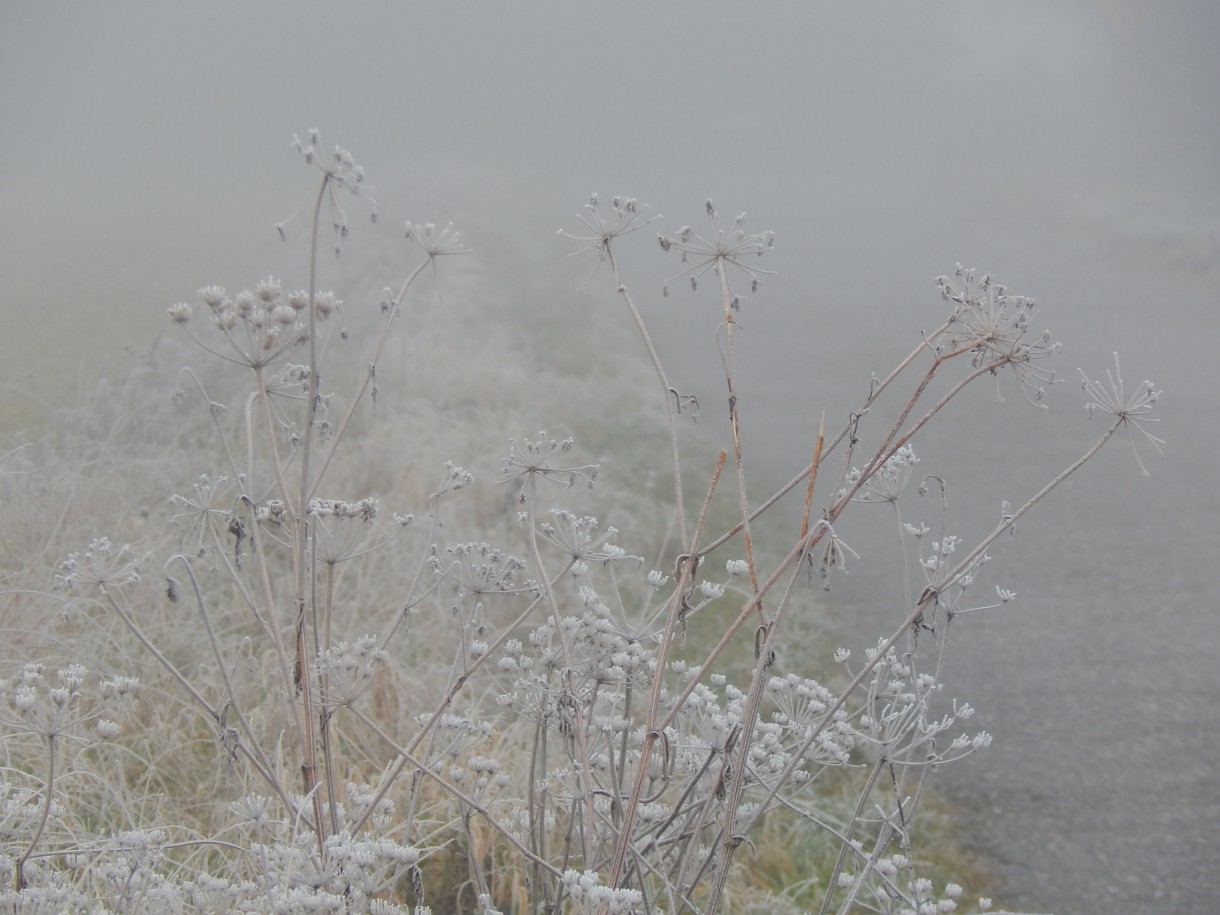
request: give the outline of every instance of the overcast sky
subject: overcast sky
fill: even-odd
[[[1,308],[13,313],[24,359],[52,341],[71,363],[91,340],[113,341],[116,326],[151,335],[167,305],[207,281],[247,284],[260,269],[256,245],[298,199],[303,178],[286,145],[291,134],[312,127],[354,152],[376,186],[413,188],[414,199],[381,199],[387,218],[443,219],[445,203],[481,187],[509,189],[525,214],[487,209],[478,217],[489,225],[563,226],[591,190],[636,195],[680,224],[697,220],[705,196],[778,233],[774,310],[888,308],[930,290],[929,280],[959,260],[996,273],[1016,290],[1086,309],[1100,304],[1138,322],[1150,289],[1168,287],[1194,303],[1216,286],[1220,224],[1220,118],[1218,114],[1220,7],[1213,3],[1060,2],[895,4],[765,3],[405,3],[223,2],[4,3],[0,10],[0,108],[7,138],[0,151],[6,217],[0,230]],[[1167,302],[1155,322],[1219,321],[1213,308],[1176,318]]]
[[[325,143],[350,148],[376,188],[384,224],[458,218],[477,255],[520,234],[530,269],[579,273],[554,229],[569,225],[591,191],[629,194],[654,205],[668,228],[699,223],[708,196],[728,215],[748,210],[752,230],[775,229],[774,277],[743,308],[740,357],[782,416],[811,416],[810,399],[828,387],[825,364],[882,371],[944,313],[931,280],[961,260],[1040,300],[1043,319],[1065,344],[1065,366],[1103,369],[1117,347],[1132,385],[1150,375],[1163,387],[1167,461],[1138,491],[1129,454],[1122,454],[1121,485],[1101,498],[1133,507],[1099,524],[1080,553],[1096,552],[1129,575],[1133,625],[1115,643],[1162,659],[1168,643],[1211,652],[1215,582],[1216,443],[1220,417],[1214,370],[1220,339],[1220,3],[1119,0],[903,3],[757,2],[319,2],[307,0],[0,2],[0,318],[0,435],[31,415],[12,384],[59,402],[105,364],[122,364],[166,328],[165,308],[209,282],[239,289],[281,267],[273,225],[291,211],[311,182],[288,145],[292,134],[319,127]],[[700,305],[689,294],[664,298],[637,288],[673,372]],[[1215,735],[1189,725],[1155,764],[1214,758]],[[1162,668],[1155,679],[1178,697],[1203,698],[1215,689],[1213,657],[1188,668],[1207,681],[1181,685]],[[1145,632],[1148,554],[1158,576],[1180,592]],[[1019,659],[993,650],[981,682],[1020,683]],[[1141,807],[1130,818],[1188,835],[1208,837]],[[782,453],[782,425],[771,425],[752,455]],[[1098,598],[1068,585],[1054,591],[1073,612]],[[1096,646],[1089,623],[1070,651]],[[710,329],[698,351],[714,360]],[[1017,463],[1001,449],[1000,474]],[[1174,850],[1168,836],[1145,846]],[[1196,800],[1181,798],[1186,823]]]
[[[0,225],[0,308],[8,319],[0,350],[8,380],[59,401],[105,364],[120,364],[165,328],[164,308],[208,282],[239,288],[284,267],[271,226],[294,209],[309,181],[288,145],[292,134],[319,127],[325,142],[351,149],[375,186],[384,224],[456,218],[477,251],[505,235],[532,242],[529,270],[571,270],[554,228],[570,225],[589,192],[624,193],[653,204],[670,228],[702,220],[702,201],[712,196],[726,214],[749,211],[749,228],[776,230],[775,277],[743,315],[745,375],[754,359],[769,390],[808,388],[800,366],[818,347],[881,345],[886,359],[941,315],[931,280],[960,262],[994,274],[1015,292],[1034,295],[1074,365],[1099,366],[1120,348],[1132,374],[1150,375],[1176,395],[1205,378],[1220,332],[1215,289],[1220,288],[1220,60],[1211,43],[1220,30],[1220,5],[1208,2],[816,3],[499,3],[135,2],[0,5],[0,106],[7,142],[0,146],[5,218]],[[648,303],[660,337],[697,318],[700,303],[678,296]],[[714,366],[714,348],[697,349]]]

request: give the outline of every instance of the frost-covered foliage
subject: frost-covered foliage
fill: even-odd
[[[689,423],[698,401],[671,385],[618,257],[619,240],[659,218],[633,198],[591,199],[573,235],[611,279],[652,364],[621,417],[605,473],[571,436],[530,430],[573,425],[563,413],[616,394],[595,378],[574,398],[575,378],[552,379],[553,400],[506,392],[505,346],[473,353],[471,334],[427,334],[413,318],[415,283],[444,256],[469,253],[452,225],[406,224],[416,262],[393,291],[318,289],[319,234],[329,216],[336,254],[350,234],[341,196],[369,201],[363,173],[344,149],[325,155],[314,131],[296,148],[320,178],[308,205],[308,263],[293,288],[272,277],[236,294],[210,285],[168,315],[215,365],[181,372],[173,410],[144,404],[128,416],[147,463],[125,469],[144,502],[111,508],[115,542],[66,509],[41,548],[80,535],[55,568],[55,592],[31,593],[39,558],[17,559],[57,496],[32,453],[7,455],[6,606],[12,657],[0,683],[4,775],[0,821],[0,902],[21,912],[567,912],[866,911],[925,914],[974,908],[919,824],[929,803],[926,776],[991,743],[941,677],[946,635],[958,614],[1007,604],[1015,595],[991,581],[980,599],[989,548],[1120,428],[1146,431],[1156,393],[1149,383],[1128,399],[1116,364],[1107,386],[1084,380],[1093,411],[1110,417],[1102,438],[1046,487],[1015,506],[1005,502],[990,534],[967,543],[935,497],[932,517],[904,517],[910,489],[944,493],[940,477],[917,478],[917,447],[964,386],[1010,372],[1030,401],[1042,405],[1058,344],[1031,330],[1035,305],[960,267],[939,282],[949,313],[833,432],[809,429],[814,460],[763,502],[747,491],[748,446],[739,431],[733,339],[737,316],[758,294],[773,233],[747,233],[744,214],[726,229],[708,201],[705,231],[684,227],[659,241],[694,291],[713,285],[709,326],[720,325],[730,423],[719,459],[702,460],[711,433]],[[906,596],[900,624],[857,659],[808,623],[849,563],[853,574],[900,575]],[[845,512],[875,510],[866,503],[890,505],[904,546],[894,566],[866,566],[840,536]],[[532,424],[496,430],[498,453],[467,454],[463,430],[511,420]],[[773,507],[789,492],[805,496],[795,537]],[[78,430],[79,439],[48,439],[45,461],[99,439]],[[804,862],[781,879],[763,877],[777,852]],[[473,397],[456,382],[491,368],[488,387]]]

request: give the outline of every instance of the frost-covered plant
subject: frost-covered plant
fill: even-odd
[[[445,910],[486,912],[953,911],[966,903],[953,875],[929,872],[917,824],[928,802],[927,776],[991,742],[945,685],[946,636],[960,614],[1006,605],[1015,596],[999,585],[977,600],[990,548],[1123,426],[1143,432],[1158,393],[1149,383],[1128,399],[1116,367],[1107,388],[1085,378],[1091,411],[1112,417],[1100,440],[1041,490],[1002,508],[993,530],[971,543],[955,532],[940,476],[924,476],[916,493],[942,492],[934,518],[909,517],[917,446],[965,387],[1010,368],[1026,397],[1042,407],[1059,344],[1029,332],[1035,305],[960,267],[938,283],[951,311],[833,432],[810,430],[813,460],[761,503],[747,491],[749,446],[741,431],[733,333],[744,301],[731,277],[758,293],[773,233],[746,233],[744,213],[726,230],[709,200],[704,232],[685,227],[659,240],[696,292],[713,276],[728,406],[728,441],[698,493],[687,490],[708,432],[681,424],[699,402],[671,385],[617,256],[620,241],[659,218],[633,198],[590,199],[574,237],[609,271],[656,374],[653,400],[669,431],[667,500],[645,493],[640,478],[614,484],[569,436],[497,428],[499,476],[490,488],[449,457],[377,486],[367,468],[394,433],[379,380],[415,280],[442,257],[468,251],[452,226],[408,222],[405,234],[424,258],[377,301],[358,286],[340,297],[318,286],[324,210],[339,254],[350,232],[341,194],[369,201],[363,173],[344,149],[325,154],[316,130],[295,146],[318,176],[299,291],[271,277],[236,295],[210,285],[168,315],[225,373],[184,371],[180,408],[209,429],[210,443],[179,457],[179,485],[164,515],[170,534],[141,553],[100,536],[58,566],[62,619],[96,633],[115,672],[100,679],[90,705],[83,666],[69,665],[52,677],[33,659],[0,682],[7,771],[0,850],[4,904],[30,911],[86,911],[91,900],[117,911],[370,912]],[[903,621],[853,661],[853,652],[811,637],[807,623],[841,573],[892,574],[864,563],[839,533],[876,503],[895,511]],[[772,829],[817,852],[818,864],[785,885],[755,886],[740,863]],[[444,417],[404,429],[396,462],[411,464],[448,430]],[[120,813],[101,828],[89,782],[110,776]],[[623,505],[660,502],[663,510],[628,518],[632,531],[606,519]],[[775,506],[803,486],[799,525],[791,530]],[[128,755],[103,761],[97,742],[114,741]],[[732,454],[732,494],[721,498],[721,474]],[[104,717],[106,702],[122,702],[125,719]],[[180,781],[175,766],[194,759],[198,766]],[[375,324],[363,342],[348,324]],[[362,342],[368,357],[344,358]]]

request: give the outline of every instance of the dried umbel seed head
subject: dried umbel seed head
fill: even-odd
[[[93,539],[84,553],[71,553],[60,565],[56,578],[58,587],[94,586],[103,590],[110,588],[137,584],[140,580],[139,560],[130,546],[124,545],[116,549],[107,537]]]
[[[460,232],[454,229],[452,221],[442,229],[438,229],[436,225],[430,222],[422,225],[417,225],[407,221],[404,237],[417,242],[429,259],[444,256],[450,256],[470,253],[470,249],[465,247]]]
[[[272,276],[256,284],[255,292],[259,299],[267,305],[272,306],[279,300],[282,291],[280,281]]]
[[[684,276],[689,277],[692,289],[697,289],[699,278],[710,270],[722,277],[729,294],[729,305],[736,311],[740,305],[740,297],[732,291],[727,268],[731,266],[749,277],[752,293],[758,289],[762,276],[775,273],[746,263],[746,257],[761,257],[774,247],[774,232],[768,230],[760,233],[747,234],[744,228],[745,212],[736,218],[732,229],[726,230],[721,226],[717,212],[712,201],[708,200],[705,206],[710,230],[707,237],[697,234],[688,226],[683,226],[675,237],[660,237],[662,250],[679,252],[684,269],[665,281],[666,290],[669,283]]]
[[[1037,313],[1035,301],[1030,297],[1012,295],[989,275],[976,279],[975,271],[956,264],[953,277],[941,276],[936,281],[943,299],[954,304],[954,309],[941,331],[931,337],[934,350],[940,355],[954,350],[970,353],[974,367],[991,366],[994,371],[1007,365],[1015,374],[1028,401],[1041,409],[1047,409],[1042,402],[1047,388],[1058,381],[1055,372],[1041,365],[1042,361],[1058,353],[1062,347],[1047,330],[1039,336],[1029,336],[1031,324]],[[997,402],[1002,400],[997,389]]]
[[[589,282],[596,274],[602,263],[610,257],[611,245],[614,240],[644,227],[661,216],[651,214],[651,207],[646,204],[640,204],[636,199],[623,196],[614,196],[608,212],[600,210],[598,194],[594,193],[578,218],[587,230],[587,234],[582,233],[574,234],[560,228],[558,234],[587,244],[571,256],[575,256],[593,250],[596,254],[595,261],[585,281]]]
[[[314,304],[316,313],[320,318],[324,319],[328,317],[338,308],[342,306],[342,301],[338,299],[333,292],[326,291],[318,293],[315,297]]]
[[[221,309],[228,301],[226,296],[224,287],[216,286],[212,285],[201,288],[197,294],[201,301],[213,311]]]
[[[371,206],[370,219],[374,224],[377,220],[376,202],[367,192],[368,188],[364,185],[365,175],[363,168],[356,164],[351,153],[337,145],[329,155],[322,152],[319,133],[315,128],[307,132],[307,142],[302,142],[298,136],[293,136],[293,146],[307,164],[318,170],[322,176],[322,183],[318,192],[328,204],[329,214],[334,233],[334,249],[337,256],[341,253],[341,242],[348,234],[347,216],[339,199],[338,191],[345,191],[368,202]],[[290,217],[275,226],[282,240],[288,237],[284,226],[294,217]],[[297,212],[304,208],[303,204],[297,207]]]
[[[227,340],[231,352],[227,356],[252,367],[264,367],[281,363],[294,349],[310,342],[311,329],[307,311],[311,296],[307,292],[298,290],[285,297],[280,280],[271,277],[258,282],[253,290],[242,290],[230,298],[221,286],[205,286],[198,291],[199,300],[209,309],[213,324]],[[320,291],[313,296],[314,313],[318,320],[324,320],[342,308],[342,301],[329,291]],[[188,303],[177,303],[168,309],[169,318],[180,325],[187,325],[194,310]],[[199,339],[200,344],[211,351],[211,345]]]
[[[1122,377],[1118,354],[1114,353],[1114,371],[1106,370],[1106,383],[1090,379],[1082,370],[1078,369],[1082,382],[1082,387],[1088,396],[1086,407],[1091,417],[1096,412],[1108,414],[1125,427],[1134,453],[1143,475],[1149,475],[1136,449],[1133,429],[1141,434],[1159,454],[1163,454],[1161,447],[1165,442],[1150,432],[1146,424],[1159,422],[1159,418],[1151,415],[1161,393],[1151,381],[1145,380],[1129,398],[1125,392],[1125,384]]]

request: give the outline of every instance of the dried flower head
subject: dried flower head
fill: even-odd
[[[223,287],[212,285],[198,289],[197,296],[210,313],[212,323],[224,338],[223,352],[196,336],[187,325],[192,315],[192,307],[186,303],[179,303],[167,309],[171,319],[184,326],[189,336],[206,351],[230,362],[255,368],[276,364],[309,340],[309,316],[306,310],[310,300],[309,294],[302,290],[291,293],[285,300],[279,279],[269,277],[256,284],[254,290],[243,290],[230,298]],[[314,312],[318,320],[324,320],[342,307],[342,302],[330,291],[319,291],[313,296]]]
[[[910,444],[898,448],[860,487],[853,497],[853,501],[868,502],[897,502],[919,460]],[[863,472],[854,466],[847,474],[845,482],[848,489],[859,483]]]
[[[590,250],[597,252],[595,262],[584,282],[589,283],[597,273],[602,263],[611,257],[611,244],[613,240],[642,228],[661,217],[657,215],[650,215],[651,208],[646,204],[640,204],[636,199],[622,196],[613,196],[608,213],[600,208],[598,195],[594,192],[578,217],[590,234],[574,234],[562,229],[558,230],[558,234],[577,241],[587,242],[585,246],[570,256],[576,256]]]
[[[504,482],[515,480],[532,480],[540,477],[572,487],[579,480],[584,480],[592,489],[600,467],[595,464],[558,466],[553,460],[560,455],[571,451],[575,441],[570,438],[560,440],[548,439],[546,431],[539,431],[537,441],[525,440],[520,446],[515,439],[510,439],[510,454],[501,461]]]
[[[327,203],[334,235],[334,250],[337,257],[341,254],[342,243],[349,231],[346,213],[339,200],[338,191],[343,190],[367,201],[371,207],[371,222],[377,222],[376,202],[367,192],[364,170],[356,164],[350,152],[336,145],[330,154],[322,152],[319,131],[311,128],[307,134],[307,141],[303,142],[297,135],[293,135],[293,147],[308,165],[318,170],[322,175],[322,192]],[[285,225],[306,205],[304,200],[289,217],[275,226],[282,240],[286,238]]]
[[[116,549],[107,537],[93,539],[83,554],[73,552],[60,565],[56,580],[60,587],[92,586],[103,592],[110,588],[135,584],[140,581],[139,560],[130,546],[124,545]]]
[[[469,254],[471,250],[465,244],[460,232],[454,229],[451,221],[441,230],[434,223],[414,224],[408,221],[405,228],[405,237],[416,242],[425,254],[425,263],[431,270],[433,285],[439,302],[440,299],[440,287],[437,271],[437,259],[441,257]],[[383,304],[383,310],[395,307],[400,300],[402,293],[395,297],[387,291],[387,297]]]
[[[759,233],[747,234],[744,228],[746,217],[744,212],[737,216],[731,231],[722,228],[713,201],[707,200],[705,207],[710,226],[708,239],[696,233],[688,226],[681,228],[675,237],[658,236],[663,251],[677,250],[685,269],[666,280],[666,284],[684,276],[689,276],[692,288],[696,288],[698,278],[708,271],[713,270],[723,277],[732,294],[726,266],[732,266],[744,273],[751,281],[751,292],[757,291],[763,275],[773,275],[775,272],[748,265],[745,260],[749,256],[761,257],[774,247],[774,233],[770,230]],[[733,293],[734,308],[738,303],[738,297]]]
[[[551,513],[554,521],[541,523],[538,529],[541,536],[575,561],[601,561],[606,562],[621,559],[633,559],[642,564],[642,558],[628,555],[625,550],[611,542],[619,533],[613,526],[599,532],[597,519],[591,516],[581,517],[562,509],[553,509]]]
[[[999,363],[1011,366],[1028,401],[1045,410],[1042,400],[1047,386],[1056,382],[1055,372],[1035,363],[1059,352],[1061,345],[1046,331],[1033,340],[1026,337],[1037,309],[1033,298],[1009,295],[1005,286],[996,283],[989,274],[976,280],[975,271],[956,264],[952,279],[943,275],[935,280],[943,298],[955,306],[945,329],[932,342],[938,353],[964,349],[972,354],[972,364],[976,367]],[[997,400],[1002,400],[997,389]]]
[[[1126,428],[1131,446],[1143,475],[1148,476],[1148,471],[1139,456],[1132,429],[1137,430],[1163,456],[1161,446],[1166,443],[1146,429],[1146,424],[1160,422],[1159,418],[1150,415],[1162,392],[1157,390],[1151,381],[1145,380],[1136,392],[1128,398],[1125,393],[1125,388],[1121,373],[1118,354],[1114,353],[1114,371],[1106,370],[1106,384],[1089,379],[1082,370],[1078,370],[1082,380],[1082,387],[1090,399],[1086,405],[1091,417],[1095,410],[1107,413],[1115,417]]]
[[[430,260],[442,256],[450,256],[471,253],[470,249],[466,247],[459,231],[454,229],[452,221],[442,229],[438,229],[436,225],[430,222],[419,225],[407,221],[405,231],[405,237],[416,242]]]

